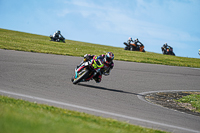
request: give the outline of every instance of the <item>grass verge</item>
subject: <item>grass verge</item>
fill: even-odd
[[[37,133],[62,133],[64,132],[75,133],[129,133],[166,133],[166,132],[141,127],[132,125],[124,122],[120,122],[113,119],[108,119],[87,114],[68,110],[42,104],[34,103],[18,99],[16,99],[4,96],[0,96],[0,132],[5,133]]]
[[[153,64],[158,64],[176,66],[180,66],[191,67],[200,68],[200,59],[194,58],[179,57],[177,56],[164,55],[151,52],[147,52],[127,51],[122,48],[102,45],[76,41],[68,40],[66,40],[66,43],[61,43],[49,41],[50,39],[49,37],[45,36],[38,35],[9,30],[3,29],[0,28],[0,49],[16,50],[21,51],[35,52],[42,53],[57,54],[61,55],[76,56],[82,57],[87,53],[98,55],[105,53],[109,51],[113,52],[115,55],[115,60],[129,61],[134,62],[148,63]],[[123,41],[122,43],[121,41],[122,45],[123,47]]]
[[[198,94],[191,94],[183,97],[175,101],[179,102],[179,106],[180,105],[191,110],[195,112],[199,112],[200,114],[200,93]],[[186,104],[183,104],[184,103]]]

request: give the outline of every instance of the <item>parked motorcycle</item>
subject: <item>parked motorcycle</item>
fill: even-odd
[[[65,38],[64,37],[59,35],[59,38],[54,38],[53,35],[51,35],[49,36],[51,40],[49,41],[61,42],[65,43]]]
[[[88,61],[87,61],[83,63],[77,68],[75,68],[75,71],[74,76],[71,78],[71,82],[72,80],[73,84],[76,84],[80,82],[84,82],[89,81],[93,79],[93,76],[94,78],[99,71],[100,73],[100,68],[98,67],[103,65],[101,61],[100,60],[96,60],[95,57],[95,55],[92,60]]]
[[[173,52],[173,48],[170,46],[166,46],[168,47],[161,47],[162,53],[166,55],[174,55],[175,57],[175,53]]]
[[[136,46],[134,43],[130,43],[130,45],[128,45],[125,41],[124,43],[125,47],[124,50],[136,51],[145,52],[144,47],[144,45],[143,44],[139,45]]]

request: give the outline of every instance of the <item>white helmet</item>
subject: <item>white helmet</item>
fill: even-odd
[[[59,34],[61,33],[59,29],[58,31],[55,32]]]

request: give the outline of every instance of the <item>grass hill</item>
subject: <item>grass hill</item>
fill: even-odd
[[[15,31],[3,29],[0,28],[0,49],[17,50],[22,51],[35,52],[44,53],[55,54],[73,56],[78,56],[82,57],[87,53],[98,55],[105,53],[109,51],[113,52],[115,55],[115,60],[129,61],[136,62],[167,65],[191,67],[200,68],[200,59],[194,58],[190,58],[174,56],[158,54],[159,53],[148,52],[148,51],[144,53],[143,52],[131,51],[126,51],[122,48],[102,45],[89,43],[70,40],[66,40],[66,43],[61,43],[49,41],[51,39],[47,36],[44,36]]]

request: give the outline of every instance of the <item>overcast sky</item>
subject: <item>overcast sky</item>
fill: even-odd
[[[166,43],[174,48],[174,51],[177,56],[199,58],[198,51],[200,48],[200,0],[26,0],[28,1],[20,0],[0,0],[0,28],[19,31],[36,34],[48,36],[58,30],[60,30],[62,35],[67,39],[112,46],[125,48],[123,42],[127,41],[129,37],[138,38],[144,45],[146,51],[162,53],[161,46]]]

